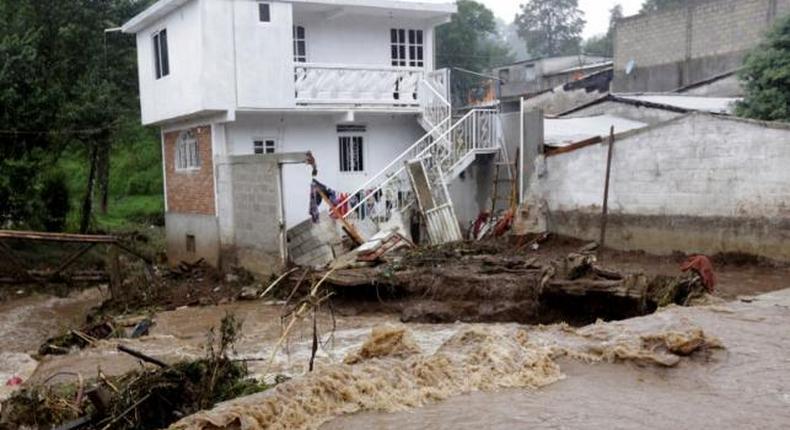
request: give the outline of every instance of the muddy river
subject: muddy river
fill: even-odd
[[[246,360],[253,374],[269,380],[280,374],[295,378],[274,390],[227,403],[176,424],[180,428],[235,428],[408,429],[617,428],[790,428],[790,293],[790,289],[762,295],[749,300],[698,308],[673,307],[645,317],[575,329],[562,325],[535,327],[510,324],[400,324],[395,314],[333,314],[325,309],[317,315],[321,342],[316,361],[317,372],[306,375],[312,340],[312,321],[298,322],[287,341],[273,354],[283,331],[282,306],[277,303],[243,302],[214,307],[180,309],[157,314],[151,335],[141,339],[102,341],[98,346],[64,356],[49,356],[36,364],[27,356],[46,338],[81,320],[86,310],[102,299],[94,289],[63,299],[38,296],[0,304],[0,332],[3,338],[0,377],[20,374],[27,380],[40,381],[60,372],[78,372],[90,378],[100,369],[109,375],[125,372],[140,364],[114,349],[120,343],[170,362],[202,355],[207,333],[229,311],[244,320],[243,335],[236,348],[236,358]],[[385,327],[396,335],[382,337],[381,349],[351,365],[342,362],[370,340],[372,327]],[[667,346],[671,343],[701,348],[689,358]],[[72,376],[62,375],[53,380],[66,380]]]

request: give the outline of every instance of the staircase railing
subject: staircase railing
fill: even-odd
[[[364,222],[371,222],[377,225],[390,219],[395,210],[399,212],[413,204],[414,200],[405,166],[406,161],[417,159],[424,159],[429,168],[429,179],[434,190],[439,191],[453,178],[449,177],[458,173],[452,169],[477,150],[498,148],[498,133],[495,124],[496,109],[477,109],[469,112],[451,126],[447,124],[451,121],[449,116],[438,125],[386,166],[383,170],[360,187],[352,196],[362,196],[353,201],[347,201],[340,204],[350,203],[351,208],[345,213],[344,218],[358,225]],[[439,128],[447,128],[443,131],[439,132]]]

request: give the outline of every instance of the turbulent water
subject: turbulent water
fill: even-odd
[[[136,361],[114,350],[118,342],[169,361],[201,356],[207,333],[230,310],[244,321],[243,335],[236,348],[238,358],[247,359],[252,373],[272,380],[277,373],[295,377],[271,391],[231,401],[177,423],[176,428],[402,429],[473,428],[692,428],[786,428],[790,427],[790,360],[785,353],[790,345],[790,290],[760,296],[752,302],[697,308],[671,308],[650,316],[614,323],[601,323],[577,329],[562,325],[536,327],[507,324],[399,324],[395,315],[337,315],[334,322],[327,311],[320,314],[318,324],[321,340],[314,373],[306,373],[312,338],[312,321],[298,323],[271,363],[272,351],[282,333],[281,306],[255,303],[184,309],[158,314],[152,335],[142,339],[104,341],[96,347],[62,356],[44,358],[31,379],[40,381],[60,371],[74,371],[93,377],[99,367],[106,373],[121,373],[139,366]],[[59,327],[42,323],[36,330],[15,326],[4,308],[0,320],[8,353],[30,350]],[[64,302],[44,301],[40,311],[33,302],[13,318],[30,325],[38,314],[53,320],[73,313]],[[0,355],[0,360],[17,359],[24,363],[24,355]]]

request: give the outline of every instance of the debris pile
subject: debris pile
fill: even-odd
[[[216,403],[268,389],[267,385],[248,378],[246,366],[228,358],[241,329],[241,323],[230,313],[223,318],[218,335],[211,329],[206,345],[206,357],[198,360],[170,365],[131,349],[119,345],[119,351],[129,354],[150,365],[118,377],[107,377],[100,371],[95,379],[86,382],[80,374],[75,374],[76,383],[50,386],[46,383],[21,389],[3,403],[0,418],[0,429],[33,428],[47,428],[58,425],[68,429],[93,428],[108,429],[149,429],[164,428],[183,417],[212,406]]]

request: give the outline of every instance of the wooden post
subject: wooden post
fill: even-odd
[[[323,201],[328,205],[330,212],[335,214],[341,222],[345,228],[347,232],[353,241],[357,243],[357,245],[361,245],[365,243],[365,241],[356,229],[345,219],[337,208],[323,191],[319,189],[319,193]]]
[[[608,218],[608,202],[611,170],[611,166],[613,153],[614,135],[614,125],[610,129],[609,144],[607,158],[603,204],[602,215],[600,238],[599,243],[599,248],[603,248],[605,243],[606,233]]]
[[[111,297],[116,300],[121,298],[121,282],[120,267],[118,247],[114,244],[108,245],[107,254],[107,264],[110,280],[110,289]]]

